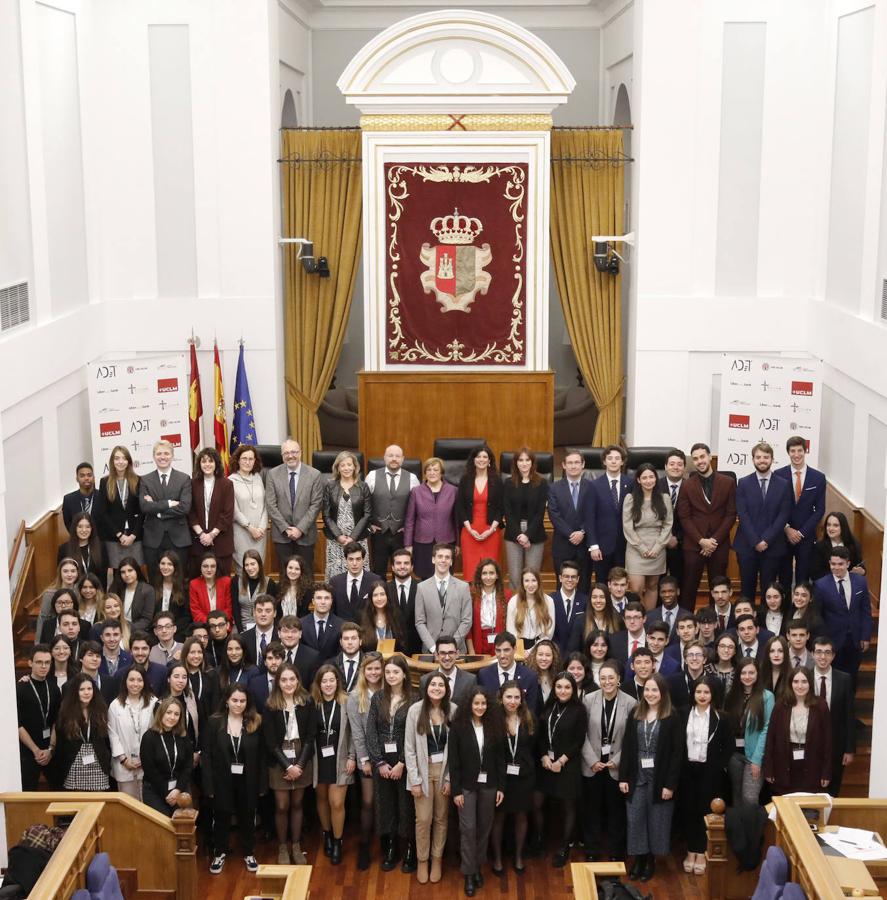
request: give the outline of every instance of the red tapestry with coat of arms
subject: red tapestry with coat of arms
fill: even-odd
[[[385,165],[387,249],[386,266],[386,357],[389,365],[493,365],[522,366],[526,359],[526,204],[528,165],[520,163],[390,163]]]

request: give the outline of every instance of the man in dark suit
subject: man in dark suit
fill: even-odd
[[[242,632],[241,637],[245,644],[244,656],[250,664],[257,665],[260,670],[264,667],[265,652],[271,643],[279,641],[279,634],[275,621],[277,607],[274,598],[267,594],[258,594],[254,602],[254,616],[255,624]]]
[[[400,612],[401,620],[404,624],[407,645],[406,650],[408,656],[421,652],[421,641],[415,626],[415,606],[417,587],[419,583],[413,576],[412,553],[402,547],[392,554],[392,563],[393,579],[386,584],[390,603],[396,604]]]
[[[102,646],[102,658],[99,671],[102,675],[118,679],[118,673],[132,665],[132,655],[121,647],[122,634],[120,620],[112,619],[106,619],[100,624],[100,638]]]
[[[677,502],[684,483],[686,467],[686,456],[683,451],[673,448],[668,451],[665,461],[665,474],[659,481],[659,490],[670,497],[674,512],[672,530],[672,534],[666,547],[666,566],[668,573],[677,579],[678,586],[682,585],[684,568],[683,531],[681,524],[676,512]]]
[[[356,541],[344,545],[343,552],[345,558],[346,572],[334,576],[329,583],[332,590],[333,602],[333,612],[344,621],[360,621],[362,612],[369,601],[369,596],[375,584],[380,581],[379,577],[364,568],[366,554],[362,545]]]
[[[827,636],[815,637],[813,653],[814,663],[813,675],[815,693],[828,704],[832,726],[832,750],[833,760],[832,777],[827,790],[833,796],[838,796],[842,783],[844,768],[852,763],[856,749],[856,731],[852,682],[850,675],[833,667],[835,652],[833,641]]]
[[[726,574],[729,559],[730,533],[736,518],[736,481],[730,475],[713,472],[710,447],[703,443],[695,443],[691,449],[691,457],[695,471],[682,486],[678,494],[675,518],[679,521],[683,536],[682,541],[684,556],[684,578],[681,591],[681,605],[690,611],[695,608],[699,585],[703,572],[707,570],[709,583],[715,578]]]
[[[284,646],[276,640],[268,645],[262,658],[262,665],[252,676],[247,685],[247,689],[254,698],[257,710],[260,714],[264,713],[266,704],[271,692],[278,670],[284,659]]]
[[[342,674],[346,691],[350,693],[356,687],[360,664],[364,655],[361,650],[361,631],[360,626],[353,622],[344,622],[341,628],[339,639],[340,652],[332,658],[331,663],[337,667]]]
[[[92,464],[88,462],[80,462],[77,467],[75,474],[79,490],[63,495],[62,514],[65,527],[69,532],[73,516],[80,512],[85,512],[90,515],[94,524],[98,527],[104,497],[95,489],[95,478]]]
[[[732,583],[727,575],[715,577],[710,583],[709,594],[710,607],[714,610],[717,621],[715,636],[718,636],[725,631],[735,630],[735,613],[732,602]]]
[[[139,505],[144,516],[143,535],[142,541],[145,560],[149,570],[149,578],[153,581],[157,574],[157,564],[163,551],[171,549],[176,551],[182,561],[186,560],[191,543],[191,533],[186,522],[192,501],[192,486],[190,477],[172,467],[174,449],[170,441],[160,440],[154,444],[153,454],[156,470],[142,476],[139,485]]]
[[[586,539],[596,580],[604,581],[613,567],[624,566],[626,541],[622,521],[622,509],[625,498],[632,488],[634,480],[621,473],[626,460],[626,450],[614,444],[604,448],[602,454],[605,471],[592,482],[591,502],[588,508],[589,516],[586,527]]]
[[[736,634],[738,645],[736,654],[737,664],[740,659],[749,658],[759,660],[763,659],[766,641],[759,636],[759,628],[754,615],[743,613],[736,616]]]
[[[776,470],[773,475],[788,482],[792,499],[791,510],[785,532],[788,548],[780,578],[781,582],[786,588],[808,579],[812,554],[816,539],[816,531],[825,511],[827,480],[824,473],[806,465],[807,445],[806,440],[798,435],[793,435],[786,441],[786,449],[791,463]]]
[[[558,647],[562,656],[566,654],[573,625],[578,618],[586,613],[588,597],[577,589],[580,575],[580,564],[572,560],[561,563],[558,573],[560,588],[551,595],[554,602],[555,622],[553,640]]]
[[[128,673],[133,666],[139,666],[145,670],[149,687],[155,696],[161,696],[167,682],[168,670],[166,666],[149,660],[151,647],[148,633],[143,631],[136,631],[131,634],[130,641],[130,650],[133,662],[120,673],[118,683],[126,679]]]
[[[339,638],[343,620],[331,612],[333,601],[331,586],[326,581],[314,585],[313,599],[314,611],[301,618],[302,632],[302,642],[307,646],[317,651],[321,662],[328,662],[337,654],[339,647]]]
[[[746,598],[740,597],[733,606],[734,627],[729,630],[740,642],[744,640],[739,633],[740,620],[746,617],[752,617],[757,627],[755,632],[757,643],[755,658],[764,658],[757,655],[757,650],[762,650],[769,639],[773,637],[773,633],[767,629],[759,626],[754,604]],[[745,650],[749,648],[740,644],[737,654],[737,661],[740,656],[747,656]],[[746,629],[747,644],[753,643],[750,632]]]
[[[679,604],[679,582],[676,576],[670,574],[662,577],[659,583],[659,593],[660,605],[649,611],[646,618],[646,624],[650,625],[655,622],[664,622],[668,629],[668,644],[672,645],[678,641],[677,624],[681,619],[691,617],[691,613],[681,608]]]
[[[371,509],[370,534],[372,570],[383,581],[387,573],[389,560],[397,549],[402,548],[404,543],[404,527],[407,504],[412,490],[420,483],[414,474],[403,469],[404,451],[400,446],[394,444],[387,447],[384,452],[384,468],[370,471],[365,480],[371,495]]]
[[[226,658],[228,637],[231,631],[231,626],[226,611],[217,609],[208,612],[206,624],[209,634],[209,641],[205,649],[205,658],[207,667],[218,669]]]
[[[654,672],[654,660],[652,652],[646,647],[642,646],[637,649],[630,659],[623,664],[623,675],[620,685],[621,690],[638,700],[643,697],[643,688],[645,683]]]
[[[759,579],[761,598],[770,583],[777,580],[782,563],[788,549],[784,530],[791,512],[791,493],[786,480],[772,476],[773,450],[768,443],[761,441],[752,448],[752,456],[755,472],[739,480],[736,492],[736,505],[739,521],[734,546],[739,564],[742,595],[753,600],[757,594]]]
[[[317,651],[307,646],[301,642],[302,632],[301,620],[295,616],[284,616],[280,621],[279,627],[280,635],[280,641],[284,649],[284,661],[293,664],[300,673],[303,686],[309,691],[312,684],[317,670],[320,666],[322,661]]]
[[[685,647],[684,652],[683,666],[666,678],[668,685],[673,707],[678,710],[685,711],[689,709],[696,684],[705,674],[705,666],[707,662],[707,657],[705,649],[699,641],[692,641]],[[714,678],[715,686],[715,693],[712,706],[716,708],[722,708],[724,693],[722,683],[719,678]]]
[[[586,528],[590,513],[589,506],[591,502],[591,481],[583,477],[584,459],[578,450],[568,449],[563,461],[564,477],[554,482],[551,486],[548,497],[548,510],[553,529],[552,556],[555,569],[559,572],[563,563],[569,560],[577,563],[579,567],[579,591],[587,592],[591,570],[586,538]]]
[[[627,670],[629,660],[638,649],[646,646],[646,634],[645,627],[646,612],[642,604],[638,601],[630,601],[626,606],[623,613],[623,619],[626,629],[611,636],[610,643],[610,656],[623,664],[623,671]]]
[[[516,662],[514,658],[516,643],[516,637],[506,630],[496,635],[494,645],[496,657],[496,662],[479,670],[477,674],[478,685],[492,694],[496,694],[501,686],[507,681],[516,681],[523,691],[529,709],[534,711],[538,710],[539,694],[538,678],[535,673],[522,663]]]
[[[116,678],[100,671],[103,663],[102,647],[95,641],[84,641],[81,646],[81,673],[88,675],[107,704],[111,704],[118,694],[118,682]],[[73,679],[66,682],[65,689],[70,688],[74,683]]]
[[[849,572],[850,558],[849,551],[843,546],[832,547],[829,560],[831,574],[817,580],[814,585],[814,596],[819,603],[820,610],[828,635],[833,639],[835,650],[835,667],[851,675],[855,694],[859,666],[863,655],[869,647],[873,630],[869,590],[864,577]]]
[[[646,633],[646,646],[653,655],[654,665],[654,671],[665,677],[680,669],[680,663],[665,651],[668,638],[668,630],[665,622],[648,622],[645,627]]]
[[[432,674],[438,672],[448,679],[450,686],[450,696],[452,701],[457,704],[467,702],[468,694],[477,683],[476,675],[460,670],[456,664],[458,652],[456,638],[451,635],[440,635],[437,640],[435,650],[435,659],[439,668],[433,672],[426,673],[419,682],[423,696],[425,687]]]

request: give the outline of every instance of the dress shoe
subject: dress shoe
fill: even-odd
[[[417,881],[421,884],[426,884],[429,879],[429,865],[428,860],[417,860]]]
[[[647,882],[652,879],[655,873],[655,857],[652,853],[647,855],[647,861],[642,875],[640,880],[643,882]]]
[[[556,868],[564,868],[570,857],[571,851],[569,845],[566,845],[559,850],[552,859],[552,865]]]
[[[342,857],[343,843],[342,838],[334,838],[332,840],[332,847],[330,857],[331,865],[339,865],[342,861]]]
[[[520,876],[524,875],[526,870],[522,860],[518,861],[517,858],[514,862],[513,867],[516,874]]]
[[[475,872],[474,879],[475,888],[479,889],[483,887],[484,881],[482,874]]]
[[[357,860],[357,869],[363,871],[368,869],[370,865],[370,848],[368,842],[361,842],[359,845]]]
[[[429,878],[430,882],[437,883],[441,881],[442,877],[442,857],[432,857],[431,862]]]
[[[464,879],[464,892],[466,896],[473,897],[476,891],[474,883],[473,875],[466,875]]]
[[[329,858],[332,854],[332,845],[333,839],[331,831],[322,831],[324,854]]]
[[[385,854],[381,866],[382,870],[386,871],[390,871],[394,869],[396,865],[398,857],[398,853],[397,838],[390,835],[386,837]]]
[[[639,880],[644,872],[646,864],[646,854],[637,854],[634,859],[634,861],[629,873],[629,880]]]
[[[417,868],[417,859],[415,841],[408,841],[404,854],[401,869],[402,872],[408,874],[416,872]]]

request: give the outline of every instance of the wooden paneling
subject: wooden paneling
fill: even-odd
[[[33,524],[26,528],[27,545],[35,550],[34,577],[38,591],[45,590],[55,579],[57,566],[56,559],[59,545],[67,539],[60,506],[45,514]]]
[[[431,455],[434,439],[449,437],[484,437],[496,454],[525,445],[549,452],[553,446],[554,372],[514,373],[417,373],[359,372],[358,376],[360,447],[367,458],[382,455],[386,446],[392,443],[401,443],[407,456],[424,459]]]
[[[853,533],[861,543],[863,559],[866,565],[866,577],[872,602],[877,603],[881,590],[881,579],[884,533],[884,528],[864,509],[855,505],[829,483],[827,489],[826,512],[842,512],[847,518]]]

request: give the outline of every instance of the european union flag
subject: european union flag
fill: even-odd
[[[234,397],[234,410],[230,444],[230,451],[232,455],[240,444],[257,445],[256,427],[244,359],[244,347],[241,343],[238,361]]]

